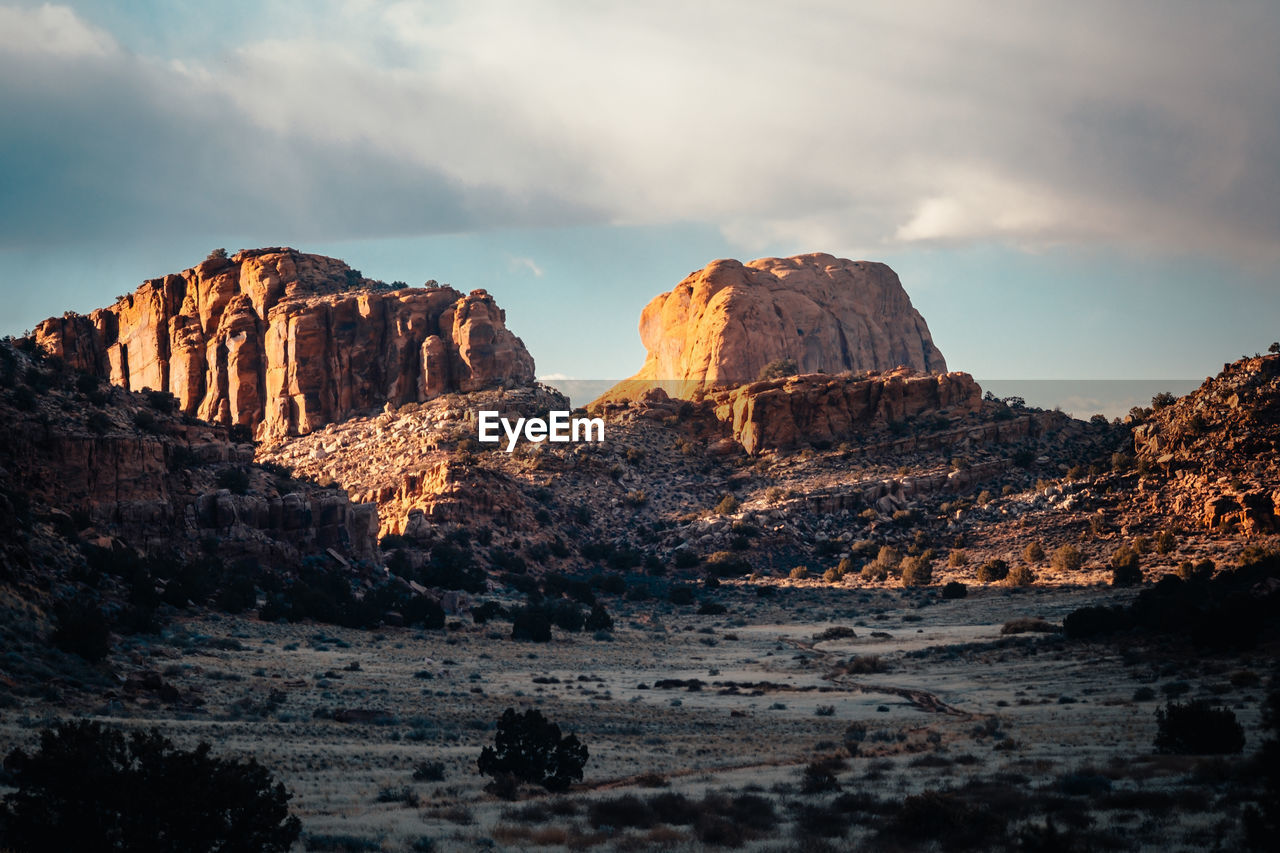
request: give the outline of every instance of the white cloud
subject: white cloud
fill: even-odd
[[[543,278],[545,273],[541,266],[536,263],[532,258],[524,257],[512,257],[509,262],[510,269],[514,271],[525,271],[537,278]]]
[[[297,232],[323,227],[332,236],[398,224],[403,233],[574,221],[644,224],[677,221],[714,222],[747,253],[781,243],[805,250],[1001,240],[1029,247],[1074,242],[1274,255],[1280,245],[1280,90],[1272,84],[1280,70],[1280,9],[1260,1],[1216,9],[1180,2],[935,3],[746,2],[611,4],[477,0],[456,4],[335,0],[288,5],[299,24],[217,56],[174,56],[175,63],[144,63],[115,49],[110,38],[62,6],[1,12],[0,32],[52,32],[35,40],[71,55],[103,57],[116,76],[104,92],[101,69],[58,68],[59,92],[87,91],[125,121],[189,127],[207,120],[210,131],[183,138],[182,158],[243,173],[238,198],[250,209],[258,198]],[[47,132],[67,156],[95,162],[97,139],[66,140],[63,115],[49,114]],[[118,168],[119,184],[100,176],[104,198],[135,202],[137,176]],[[199,211],[183,211],[189,228],[207,228]],[[136,143],[157,148],[173,142],[162,133]],[[333,181],[334,164],[349,164],[349,181]],[[294,205],[275,202],[282,189],[302,197]],[[158,203],[151,215],[170,224],[169,206]],[[204,191],[199,183],[180,184],[184,197]],[[11,100],[32,95],[10,80]],[[0,56],[22,49],[0,38]]]
[[[35,54],[40,53],[63,57],[104,56],[114,52],[117,47],[115,40],[107,33],[88,25],[69,8],[46,3],[32,8],[0,6],[0,53]]]

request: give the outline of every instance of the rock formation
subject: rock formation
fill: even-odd
[[[254,447],[228,441],[225,430],[163,412],[164,400],[116,389],[96,388],[68,370],[44,370],[7,347],[0,347],[0,387],[17,386],[0,403],[0,469],[15,493],[68,524],[78,519],[72,531],[89,529],[106,541],[125,543],[143,553],[197,554],[206,539],[218,540],[221,557],[252,556],[273,567],[297,565],[303,556],[339,554],[346,562],[378,563],[376,506],[354,504],[344,491],[290,478],[253,464]]]
[[[642,312],[639,332],[649,354],[639,372],[604,395],[602,401],[635,398],[648,388],[660,386],[673,396],[688,397],[697,389],[728,386],[756,380],[764,366],[784,358],[795,361],[798,373],[889,370],[902,365],[921,372],[942,372],[947,369],[924,320],[912,305],[896,274],[885,264],[840,259],[819,253],[785,258],[766,258],[743,264],[734,260],[717,260],[688,276],[676,288],[653,299]]]
[[[904,367],[887,373],[857,377],[814,374],[752,383],[707,395],[718,419],[730,427],[733,437],[751,455],[765,450],[791,447],[803,441],[837,441],[929,413],[960,416],[980,411],[983,396],[977,383],[967,373],[919,374]]]
[[[465,295],[449,287],[395,289],[364,278],[341,261],[282,248],[242,251],[229,258],[212,257],[190,270],[145,282],[136,292],[86,316],[69,314],[42,322],[35,331],[36,343],[76,367],[129,389],[167,390],[175,396],[182,412],[226,425],[244,425],[266,442],[306,433],[358,411],[425,400],[445,392],[533,382],[533,361],[521,341],[505,328],[505,314],[483,289]]]
[[[1133,431],[1135,448],[1144,476],[1140,489],[1153,512],[1180,517],[1194,526],[1256,534],[1280,531],[1280,354],[1243,359],[1225,366],[1219,375],[1205,380],[1200,388],[1172,404],[1159,409]]]

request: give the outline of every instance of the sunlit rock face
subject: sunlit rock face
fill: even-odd
[[[765,366],[784,359],[795,363],[795,373],[882,371],[904,366],[923,373],[946,372],[946,363],[932,340],[925,321],[911,303],[896,274],[886,264],[846,260],[822,253],[783,258],[765,258],[744,264],[734,260],[718,260],[689,275],[672,290],[653,299],[642,312],[639,330],[648,355],[639,373],[609,391],[601,401],[635,397],[658,385],[674,396],[687,397],[696,391],[754,381]]]
[[[78,368],[100,375],[128,389],[170,390],[183,412],[221,424],[247,426],[258,439],[270,442],[306,433],[362,410],[420,402],[447,392],[530,384],[534,378],[534,362],[521,341],[505,327],[505,314],[483,289],[464,294],[450,287],[394,288],[364,278],[341,261],[284,248],[243,251],[228,258],[212,257],[192,269],[145,282],[137,291],[87,315],[68,314],[42,322],[35,331],[36,343]]]

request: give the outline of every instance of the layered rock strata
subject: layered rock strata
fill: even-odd
[[[364,278],[341,261],[282,248],[243,251],[229,258],[213,257],[187,271],[147,281],[134,293],[88,315],[68,314],[42,322],[34,332],[36,343],[69,363],[130,390],[167,390],[176,397],[181,411],[216,423],[249,427],[257,439],[269,442],[306,433],[360,411],[430,399],[443,393],[532,383],[534,363],[521,341],[505,327],[505,314],[486,291],[476,290],[466,295],[450,287],[394,288]]]

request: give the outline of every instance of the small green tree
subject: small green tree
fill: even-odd
[[[932,566],[931,561],[927,555],[909,556],[902,559],[901,564],[902,576],[901,580],[904,586],[928,586],[932,581]]]
[[[1050,561],[1051,566],[1055,571],[1066,572],[1079,570],[1083,566],[1084,556],[1080,549],[1072,545],[1065,544],[1055,550]]]
[[[1142,573],[1140,567],[1140,556],[1138,550],[1128,544],[1123,544],[1116,549],[1111,558],[1112,574],[1112,586],[1128,586],[1142,583]]]
[[[783,358],[768,363],[761,369],[757,377],[758,380],[768,380],[782,378],[799,374],[799,368],[797,362],[790,358]]]
[[[300,822],[288,812],[289,793],[254,758],[244,762],[211,757],[209,744],[201,742],[193,751],[179,750],[156,730],[126,734],[91,721],[70,721],[41,732],[39,750],[30,754],[16,748],[4,761],[14,790],[0,804],[0,845],[22,851],[130,851],[134,853],[168,853],[172,851],[288,851],[300,835]]]
[[[1009,567],[1007,561],[1000,559],[992,559],[985,562],[979,567],[977,575],[978,581],[985,584],[996,583],[1005,580],[1009,574]]]
[[[498,788],[515,780],[540,785],[551,791],[564,791],[573,782],[583,779],[583,768],[588,757],[588,750],[575,735],[562,736],[559,726],[546,720],[540,711],[532,709],[520,714],[508,707],[498,721],[494,746],[484,748],[477,762],[480,774],[494,777]]]

